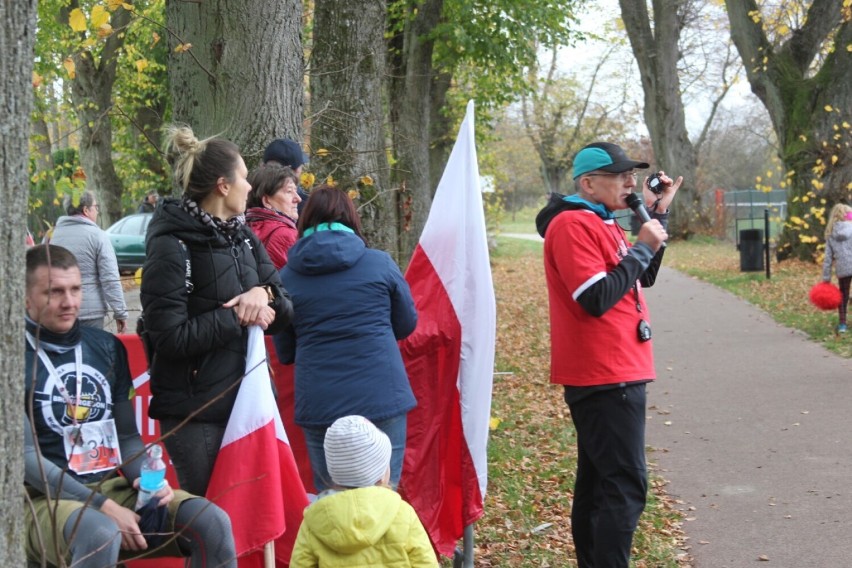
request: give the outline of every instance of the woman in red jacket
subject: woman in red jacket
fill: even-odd
[[[246,212],[246,222],[261,241],[276,268],[280,270],[287,262],[287,252],[297,239],[298,204],[302,201],[297,192],[298,178],[291,168],[271,162],[257,167],[248,175],[248,180],[252,187],[248,202],[249,208]]]

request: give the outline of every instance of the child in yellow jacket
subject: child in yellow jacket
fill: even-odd
[[[427,534],[412,507],[387,486],[390,475],[391,444],[389,438],[363,416],[346,416],[335,421],[325,434],[324,448],[329,475],[337,488],[323,492],[317,501],[307,508],[295,544],[290,564],[292,568],[319,568],[396,567],[436,568],[438,563]]]

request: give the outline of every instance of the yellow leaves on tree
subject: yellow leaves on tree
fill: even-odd
[[[78,32],[85,32],[87,28],[86,18],[84,14],[81,9],[75,8],[70,12],[69,17],[69,25],[73,31]]]
[[[92,8],[90,16],[87,21],[86,15],[80,8],[76,8],[71,11],[69,15],[69,25],[74,32],[81,33],[85,32],[89,26],[95,31],[98,38],[105,39],[113,34],[114,30],[110,23],[110,12],[121,6],[128,10],[132,9],[132,5],[125,3],[112,1],[107,3],[106,7],[101,4],[97,4]],[[85,49],[93,46],[96,41],[92,38],[87,38],[82,45]]]
[[[98,27],[97,32],[98,37],[102,39],[109,37],[113,32],[113,28],[108,22]]]
[[[67,57],[63,62],[63,66],[67,72],[71,80],[75,79],[76,75],[76,67],[74,62],[71,57]]]
[[[93,28],[101,28],[104,24],[108,24],[110,19],[110,15],[107,11],[103,5],[98,4],[93,7],[90,18],[90,21]]]
[[[120,7],[122,7],[129,11],[133,9],[132,3],[126,2],[122,1],[124,0],[107,0],[106,5],[108,10],[112,12],[116,10]]]
[[[193,44],[189,43],[183,43],[178,45],[174,48],[175,53],[182,53],[187,51],[191,49]]]
[[[147,68],[149,64],[147,60],[148,59],[140,59],[135,62],[136,68],[137,68],[137,72],[142,73]]]

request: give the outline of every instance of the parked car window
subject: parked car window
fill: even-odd
[[[124,272],[134,271],[142,266],[145,260],[145,236],[148,225],[153,214],[148,213],[130,215],[117,221],[106,230],[115,251],[120,271]]]
[[[146,222],[149,216],[141,215],[134,215],[128,217],[123,220],[124,222],[121,226],[117,228],[117,232],[130,235],[140,235],[144,234],[146,226]]]

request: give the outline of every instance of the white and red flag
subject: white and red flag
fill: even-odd
[[[267,356],[263,334],[259,327],[253,325],[249,330],[245,375],[239,390],[216,462],[206,496],[225,510],[231,519],[240,568],[262,566],[263,556],[262,549],[267,542],[275,541],[275,566],[283,566],[288,564],[308,499],[303,485],[275,402],[266,360]]]
[[[496,311],[474,135],[474,104],[470,101],[455,144],[436,192],[426,224],[405,275],[411,288],[418,312],[418,327],[400,346],[418,406],[408,415],[406,452],[400,490],[416,510],[438,552],[450,557],[465,528],[481,517],[487,480],[487,444],[489,428],[496,330]]]

